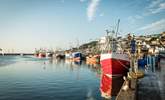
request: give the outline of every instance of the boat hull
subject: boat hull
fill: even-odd
[[[129,67],[130,64],[129,59],[127,54],[110,53],[106,53],[108,54],[101,54],[101,58],[100,61],[102,73],[101,78],[100,85],[100,89],[102,97],[109,98],[113,97],[111,96],[116,96],[120,89],[122,84],[123,84],[123,76],[127,74]]]
[[[46,54],[40,53],[34,55],[37,57],[40,58],[45,58],[46,56]]]
[[[130,66],[130,63],[129,58],[127,54],[122,54],[112,53],[108,53],[106,54],[102,54],[101,56],[101,60],[100,60],[102,71],[104,74],[108,74],[112,76],[121,76],[125,75],[128,71]]]

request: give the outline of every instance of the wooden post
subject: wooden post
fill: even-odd
[[[133,67],[135,67],[135,63],[136,57],[135,58],[136,50],[136,41],[134,39],[134,35],[133,38],[132,38],[130,46],[131,46],[131,62],[132,72],[135,72],[135,68]]]
[[[131,60],[131,64],[132,72],[135,72],[135,54],[130,54],[132,55]]]

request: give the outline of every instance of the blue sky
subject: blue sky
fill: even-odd
[[[15,52],[33,52],[35,48],[61,48],[65,49],[71,46],[75,46],[79,43],[80,44],[93,40],[97,39],[100,37],[106,35],[105,30],[107,29],[112,30],[116,24],[118,19],[120,19],[120,24],[119,31],[121,35],[125,35],[129,33],[134,33],[135,35],[148,34],[161,33],[159,32],[165,31],[165,0],[0,0],[0,47],[6,51],[12,51],[13,48]]]

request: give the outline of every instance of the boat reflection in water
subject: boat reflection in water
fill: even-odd
[[[71,66],[81,65],[82,63],[82,61],[80,60],[75,60],[65,59],[65,63]]]
[[[82,61],[80,60],[78,61],[74,61],[74,64],[77,65],[81,65],[82,63]]]
[[[110,99],[111,98],[112,99],[116,97],[119,92],[124,81],[123,77],[111,77],[106,74],[102,74],[101,76],[100,87],[101,96],[105,98]]]

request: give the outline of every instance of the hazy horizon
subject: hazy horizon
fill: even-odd
[[[120,19],[120,23],[119,32],[121,35],[125,35],[129,33],[133,33],[137,35],[153,34],[158,33],[165,31],[165,0],[0,0],[0,15],[1,13],[0,20],[0,48],[7,52],[23,52],[27,53],[30,52],[34,52],[35,48],[53,48],[51,49],[59,48],[66,49],[71,46],[75,46],[78,44],[86,43],[86,42],[97,39],[102,36],[106,34],[105,30],[107,29],[112,30],[116,24],[118,19]]]

